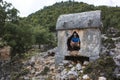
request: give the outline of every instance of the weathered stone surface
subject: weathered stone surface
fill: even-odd
[[[95,29],[91,28],[93,29],[89,29],[75,30],[77,29],[69,30],[62,30],[58,31],[58,43],[57,52],[55,56],[55,62],[56,66],[63,61],[65,56],[68,55],[72,55],[68,53],[72,53],[66,49],[68,48],[67,45],[67,41],[70,36],[71,36],[73,31],[77,31],[78,34],[80,38],[81,42],[81,48],[78,52],[77,50],[77,55],[85,56],[90,57],[90,60],[94,60],[100,57],[99,56],[99,55],[101,47],[101,33],[99,29]]]
[[[80,51],[82,55],[90,57],[95,57],[99,56],[100,49],[101,43],[101,33],[99,29],[85,29],[85,31],[83,31],[83,36],[80,38],[82,38],[81,43],[81,50]]]
[[[100,57],[99,56],[99,55],[101,47],[101,32],[99,28],[102,27],[102,23],[100,18],[101,16],[101,11],[99,10],[95,11],[92,11],[80,13],[70,14],[61,15],[58,19],[56,26],[56,30],[58,31],[58,43],[57,52],[55,56],[56,57],[55,62],[56,66],[64,60],[65,55],[73,55],[75,56],[80,55],[90,57],[90,60],[95,60]],[[81,43],[80,46],[81,46],[80,50],[76,52],[74,51],[75,52],[68,51],[67,41],[69,37],[73,34],[73,33],[75,30],[78,34],[80,38]]]
[[[100,18],[101,16],[101,11],[99,10],[95,10],[97,11],[92,11],[80,13],[70,14],[61,15],[58,19],[57,21],[56,30],[71,29],[87,28],[89,28],[102,27],[102,23]]]

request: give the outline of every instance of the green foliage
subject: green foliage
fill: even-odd
[[[48,39],[49,31],[47,29],[40,27],[42,26],[38,26],[34,28],[34,32],[36,40],[36,43],[41,44],[45,44],[46,43]]]
[[[17,24],[19,19],[17,15],[19,11],[17,9],[13,8],[7,12],[7,19],[13,23]]]
[[[47,45],[52,47],[53,45],[54,47],[55,37],[53,36],[54,34],[47,29],[42,27],[42,26],[39,25],[33,28],[33,29],[36,42],[34,43],[39,44],[40,47],[41,44],[46,45],[47,43]]]
[[[106,33],[106,30],[111,27],[112,27],[116,28],[120,30],[120,25],[119,27],[120,23],[119,24],[120,16],[120,7],[116,7],[118,6],[114,7],[100,6],[99,6],[94,9],[98,9],[102,11],[102,20],[104,28],[103,29],[103,33]]]
[[[5,43],[6,41],[7,45],[11,46],[12,50],[11,55],[11,57],[15,56],[16,54],[23,55],[20,53],[24,53],[26,52],[30,49],[33,44],[40,44],[38,45],[44,44],[42,45],[46,44],[51,46],[51,47],[55,44],[53,44],[55,41],[55,37],[54,39],[53,33],[50,32],[49,29],[45,28],[46,27],[41,27],[41,25],[35,25],[37,26],[32,25],[27,21],[23,19],[25,18],[19,18],[17,15],[19,11],[17,9],[13,8],[11,4],[4,1],[2,1],[0,5],[0,15],[1,17],[0,24],[1,22],[0,29],[1,27],[0,31],[1,35],[0,36],[2,40],[3,38],[3,42],[1,42],[1,46],[5,46],[3,44],[4,41]]]
[[[1,48],[7,45],[7,44],[4,40],[0,39],[0,48]]]
[[[114,78],[113,73],[116,66],[114,61],[112,57],[108,56],[105,56],[100,58],[94,62],[91,62],[84,70],[84,74],[87,74],[88,73],[93,80],[97,80],[98,77],[104,75],[106,77],[107,77],[108,80],[114,80]]]
[[[104,46],[108,49],[111,49],[116,47],[115,42],[116,41],[114,41],[110,38],[106,39],[102,39],[102,42]]]
[[[0,3],[0,36],[4,35],[3,32],[4,34],[4,30],[3,29],[6,22],[10,22],[15,23],[19,20],[18,15],[17,17],[18,10],[13,7],[11,3],[7,3],[6,1],[1,0]]]
[[[25,49],[27,49],[27,46],[29,45],[29,41],[31,44],[30,40],[31,41],[30,39],[32,39],[32,37],[30,33],[31,32],[27,30],[30,28],[26,29],[23,29],[26,27],[19,26],[15,24],[10,23],[6,23],[4,31],[5,33],[3,37],[4,40],[7,41],[8,45],[10,45],[12,48],[12,54],[16,55],[14,54],[24,52]],[[29,34],[26,33],[30,32],[29,33]]]
[[[49,29],[49,30],[54,32],[55,30],[56,23],[57,19],[61,14],[76,13],[86,11],[93,10],[94,8],[94,6],[93,5],[89,5],[85,3],[71,2],[72,1],[68,2],[65,2],[57,3],[51,6],[45,7],[44,8],[44,9],[37,11],[37,12],[30,15],[26,18],[24,19],[27,21],[32,23],[29,24],[36,26],[34,25],[39,25],[44,26],[44,27]]]
[[[7,14],[6,8],[8,8],[10,7],[6,5],[10,5],[5,2],[2,1],[4,0],[1,0],[0,3],[0,37],[1,37],[3,33],[3,29],[5,22],[5,20],[7,15],[6,12]]]
[[[6,43],[12,47],[12,54],[11,52],[12,55],[11,56],[15,55],[17,53],[22,53],[26,51],[28,49],[29,49],[32,44],[33,44],[34,40],[33,41],[34,38],[32,34],[32,30],[30,26],[25,24],[23,25],[18,25],[11,23],[6,23],[5,28],[4,26],[4,31],[5,33],[3,37],[4,40],[8,42]]]
[[[59,3],[55,3],[54,5],[50,6],[44,7],[44,9],[38,11],[30,15],[26,18],[24,19],[27,21],[32,23],[29,24],[36,26],[34,25],[39,25],[43,26],[53,32],[55,31],[56,22],[58,17],[62,14],[77,13],[86,11],[97,10],[101,10],[102,12],[101,18],[103,23],[103,27],[104,26],[102,31],[103,31],[104,34],[109,27],[114,27],[120,29],[120,22],[119,24],[120,18],[120,7],[113,7],[101,6],[97,6],[89,5],[85,3],[81,2],[74,2],[70,1],[64,2],[63,1]]]
[[[0,38],[4,41],[2,42],[6,42],[8,46],[9,44],[13,49],[12,51],[17,51],[15,50],[14,49],[16,46],[17,45],[18,45],[17,37],[20,36],[18,34],[20,31],[20,29],[17,24],[17,20],[19,19],[17,15],[18,12],[17,9],[13,8],[11,3],[7,3],[6,1],[1,0],[0,3]]]

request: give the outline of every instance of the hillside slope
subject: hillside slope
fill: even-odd
[[[115,27],[119,29],[120,29],[120,22],[119,24],[120,18],[120,7],[115,7],[99,6],[89,5],[85,3],[81,2],[73,2],[69,1],[65,2],[55,3],[54,5],[45,7],[43,9],[36,12],[30,15],[27,18],[23,19],[29,22],[30,22],[31,25],[35,26],[40,25],[46,28],[49,28],[50,31],[55,31],[56,22],[58,17],[62,14],[77,13],[86,11],[97,10],[101,10],[102,12],[102,19],[104,27],[104,31],[107,30],[108,27]]]

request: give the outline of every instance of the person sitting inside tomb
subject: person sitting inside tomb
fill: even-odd
[[[77,52],[80,48],[80,40],[79,36],[75,30],[72,35],[68,40],[68,50],[77,50]]]

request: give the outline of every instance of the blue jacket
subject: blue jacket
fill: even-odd
[[[80,42],[80,39],[78,38],[74,38],[74,36],[71,40],[74,42]]]

